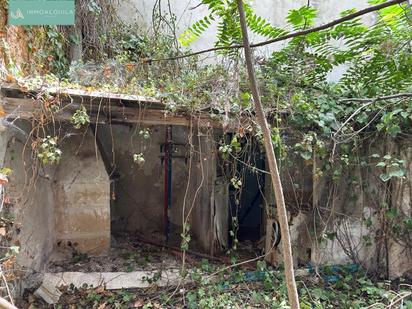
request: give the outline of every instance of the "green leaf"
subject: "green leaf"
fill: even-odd
[[[299,153],[302,158],[306,160],[310,160],[312,157],[312,152],[308,151],[304,151]]]
[[[407,229],[412,230],[412,219],[410,218],[406,218],[408,219],[404,219],[404,223]]]
[[[377,5],[385,2],[388,0],[368,0],[368,3],[372,5]]]
[[[18,246],[11,246],[10,249],[13,253],[18,254],[19,254],[20,250],[20,247]]]
[[[391,177],[390,176],[388,173],[383,173],[385,174],[380,174],[379,176],[382,181],[387,182],[389,180],[390,180]]]
[[[389,171],[389,175],[390,179],[391,177],[395,177],[399,178],[404,177],[406,172],[405,169],[399,169],[395,170]]]
[[[397,217],[399,213],[397,209],[393,208],[391,208],[386,211],[386,216],[391,219],[393,219]]]
[[[317,10],[311,7],[305,6],[302,7],[296,10],[294,9],[289,11],[289,13],[287,17],[287,20],[295,29],[300,28],[309,27],[314,25],[314,19],[316,18],[317,14]]]

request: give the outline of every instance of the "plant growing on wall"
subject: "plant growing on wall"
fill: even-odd
[[[90,119],[87,113],[87,111],[85,107],[83,106],[81,106],[73,115],[71,119],[72,124],[74,124],[74,126],[76,129],[80,129],[83,125],[90,123]]]
[[[57,144],[58,137],[52,137],[48,135],[47,137],[43,138],[38,146],[38,151],[37,156],[41,161],[44,164],[54,164],[59,162],[61,158],[62,152],[58,147]]]
[[[288,27],[300,35],[275,27],[254,13],[249,4],[228,0],[203,0],[210,12],[186,31],[179,40],[186,47],[204,33],[214,21],[219,25],[215,47],[237,66],[199,66],[195,58],[184,61],[177,57],[190,57],[174,50],[174,37],[157,33],[154,39],[146,35],[134,33],[135,28],[129,27],[112,30],[119,35],[117,43],[105,53],[102,46],[91,45],[88,51],[99,50],[99,57],[113,55],[117,59],[101,63],[73,66],[68,79],[58,85],[73,86],[73,80],[79,81],[88,90],[100,89],[157,97],[168,107],[167,113],[174,113],[185,108],[194,119],[197,112],[209,111],[214,120],[225,122],[225,118],[258,114],[258,123],[239,127],[238,132],[220,144],[219,150],[224,160],[237,160],[242,150],[241,143],[247,135],[252,135],[265,147],[268,154],[279,207],[283,207],[276,164],[286,164],[295,153],[313,167],[315,178],[330,177],[332,200],[336,195],[337,184],[346,174],[358,167],[376,169],[381,180],[387,187],[392,181],[405,177],[404,162],[386,149],[377,157],[371,158],[357,152],[364,144],[384,136],[389,141],[407,139],[411,133],[412,110],[411,49],[410,14],[405,5],[389,6],[380,11],[373,26],[365,26],[360,18],[353,18],[313,32],[305,32],[314,26],[317,10],[308,6],[292,10],[287,17]],[[59,110],[59,102],[45,97],[43,106],[47,112],[38,116],[33,136],[48,136],[36,144],[37,157],[45,164],[59,163],[61,152],[57,145],[58,138],[37,133],[48,130],[47,125],[54,123],[53,114]],[[289,38],[285,47],[273,53],[266,59],[253,59],[250,52],[245,53],[252,87],[248,86],[239,51],[242,47],[248,49],[249,41],[241,42],[247,35],[246,25],[249,30],[270,40]],[[53,53],[41,55],[40,63],[50,61],[50,67],[43,67],[61,77],[66,75],[67,63],[64,48],[66,43],[55,29],[46,29],[46,36],[53,38]],[[411,234],[411,218],[394,207],[387,206],[381,211],[393,235],[408,238]],[[201,290],[187,296],[190,305],[196,308],[198,299],[205,306],[233,305],[225,293],[221,302],[214,300],[212,292],[206,300],[207,291]],[[299,306],[294,287],[290,258],[290,254],[286,254],[290,298],[294,308]],[[91,121],[83,105],[70,119],[77,129]],[[104,15],[103,1],[92,1],[86,6],[88,14],[98,17]],[[323,290],[315,290],[310,299],[321,307],[322,301],[331,305],[335,304]],[[182,235],[181,249],[186,252],[191,241],[190,227],[185,220]],[[236,171],[228,179],[237,191],[243,186],[241,175]],[[342,78],[330,84],[330,77],[339,66],[347,66]],[[132,158],[138,166],[145,162],[144,154],[138,150]],[[137,134],[146,141],[150,138],[150,130],[142,129]],[[264,283],[274,292],[273,276],[266,276]],[[233,217],[231,236],[236,240],[237,217]],[[285,128],[293,135],[292,145],[286,145]],[[226,86],[231,76],[231,70],[236,70],[235,85]],[[329,215],[329,205],[322,205],[325,210],[319,210],[319,217]],[[335,238],[322,231],[314,238]],[[283,235],[287,235],[286,216],[283,212]],[[307,290],[301,290],[303,305],[308,298]],[[260,172],[251,164],[241,163],[255,173]],[[348,177],[348,182],[360,184],[359,178]],[[277,302],[273,300],[270,305],[286,306],[285,301]],[[342,13],[342,17],[354,14],[353,9]],[[344,43],[344,48],[336,47],[336,41]],[[96,74],[91,78],[83,77],[92,71]],[[173,58],[166,61],[151,58]],[[110,41],[106,38],[102,38],[103,45]],[[243,28],[241,24],[242,10],[244,14]],[[384,1],[369,1],[373,5]],[[374,294],[371,288],[364,293]],[[245,274],[237,273],[240,278]],[[259,96],[257,83],[261,92]]]
[[[145,161],[145,159],[143,153],[137,153],[139,154],[134,154],[133,157],[133,161],[139,165],[143,165]]]
[[[402,160],[395,158],[388,154],[380,158],[379,154],[375,154],[370,157],[381,159],[381,161],[376,164],[376,167],[381,168],[383,172],[379,175],[380,179],[385,182],[389,181],[392,178],[402,178],[405,176],[406,172],[404,165],[404,160]]]

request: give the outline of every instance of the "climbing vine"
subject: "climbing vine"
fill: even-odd
[[[272,142],[281,166],[287,167],[299,160],[311,168],[314,182],[327,182],[317,202],[310,206],[315,213],[310,235],[319,243],[337,239],[343,244],[342,235],[332,230],[330,220],[344,220],[343,216],[334,211],[336,202],[349,190],[340,193],[338,189],[347,186],[371,190],[371,204],[361,206],[373,209],[387,235],[375,235],[377,240],[384,242],[388,234],[411,247],[412,217],[391,204],[391,196],[374,195],[374,188],[366,188],[365,178],[377,176],[380,192],[387,192],[391,185],[408,177],[404,162],[394,145],[406,145],[412,133],[412,50],[411,15],[407,5],[395,5],[379,11],[374,24],[368,27],[360,18],[345,22],[328,29],[291,39],[283,48],[272,53],[265,59],[255,59],[265,109],[271,124]],[[83,1],[81,6],[83,19],[92,20],[90,27],[84,26],[83,56],[80,62],[70,63],[69,49],[79,38],[68,37],[67,30],[53,27],[26,28],[36,78],[20,79],[22,72],[11,65],[7,69],[26,91],[34,89],[45,82],[51,86],[98,90],[155,97],[165,104],[167,113],[186,112],[192,115],[202,112],[225,125],[230,120],[252,119],[247,125],[237,127],[232,134],[223,134],[217,146],[225,179],[234,191],[235,207],[239,204],[246,170],[262,175],[267,171],[257,169],[251,157],[243,158],[253,141],[262,149],[262,132],[253,120],[252,100],[239,52],[223,53],[225,59],[215,64],[202,64],[197,57],[173,62],[151,62],[151,58],[165,58],[182,53],[177,48],[173,15],[154,14],[155,33],[139,32],[137,25],[124,25],[115,20],[108,23],[113,26],[109,32],[105,20],[113,7],[106,1]],[[35,117],[30,135],[32,151],[41,164],[58,164],[63,154],[59,143],[66,137],[60,125],[54,122],[53,115],[60,110],[60,97],[46,92],[35,98],[43,107],[43,113]],[[216,47],[241,43],[241,34],[235,1],[225,0],[203,0],[202,4],[208,8],[208,14],[195,23],[180,36],[179,41],[186,48],[203,34],[213,23],[217,23]],[[267,38],[276,38],[290,32],[286,29],[302,30],[313,26],[318,11],[308,5],[291,11],[287,16],[288,28],[274,27],[265,19],[256,15],[249,4],[245,4],[246,20],[251,31]],[[346,290],[355,282],[358,296],[365,293],[378,302],[381,291],[373,290],[365,278],[349,278],[338,287],[331,287],[331,291],[315,290],[310,293],[302,287],[303,301],[309,300],[333,306],[337,291]],[[199,302],[206,308],[220,304],[231,305],[221,286],[191,290],[186,296],[189,307],[195,307]],[[82,105],[69,119],[75,129],[87,128],[91,121],[86,108]],[[236,208],[231,217],[231,254],[237,250],[239,225]],[[191,235],[190,222],[184,222],[181,237],[181,248],[185,253],[189,250]],[[130,160],[140,166],[146,162],[143,146],[134,153]],[[270,291],[275,290],[276,275],[270,270],[264,283]],[[263,297],[266,304],[281,306],[285,304],[261,294],[249,296],[253,299]],[[152,136],[149,129],[139,128],[137,134],[144,143]],[[362,214],[361,222],[369,229],[373,229],[372,214]],[[361,263],[354,248],[346,248],[354,263]],[[371,245],[373,236],[366,234],[362,239],[366,245]],[[307,211],[308,205],[298,205],[298,210],[289,205],[292,211]],[[301,188],[295,179],[290,180],[295,193]],[[349,195],[351,202],[357,198],[358,191]],[[340,76],[338,70],[342,65],[346,68]],[[218,301],[212,297],[217,293],[221,295]],[[349,10],[341,13],[346,16],[354,11]],[[346,304],[353,304],[352,299],[345,299]],[[344,48],[337,46],[336,42],[341,42]],[[101,27],[107,30],[100,34]],[[2,168],[0,174],[7,174]],[[381,2],[374,0],[370,4]]]

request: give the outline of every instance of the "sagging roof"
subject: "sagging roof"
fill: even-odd
[[[0,103],[8,118],[17,119],[15,118],[32,119],[43,113],[47,113],[47,97],[51,98],[58,107],[58,109],[52,113],[55,120],[62,121],[70,121],[71,117],[81,106],[85,107],[92,123],[103,124],[129,124],[140,123],[150,125],[159,125],[166,124],[182,126],[189,126],[192,120],[193,125],[228,129],[240,126],[240,119],[237,120],[238,124],[231,123],[224,126],[221,121],[212,118],[209,113],[194,112],[190,113],[184,110],[179,110],[175,112],[170,112],[167,108],[166,104],[155,98],[98,91],[90,91],[79,89],[49,87],[45,87],[39,90],[27,90],[15,84],[6,83],[1,85],[1,90]]]

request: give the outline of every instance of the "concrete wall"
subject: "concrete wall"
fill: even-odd
[[[110,223],[109,180],[101,158],[98,152],[96,157],[93,134],[89,131],[78,134],[64,140],[60,146],[63,152],[62,158],[59,164],[43,166],[33,155],[31,145],[27,143],[28,134],[31,130],[31,123],[23,121],[18,121],[13,125],[8,124],[0,129],[0,167],[7,167],[13,170],[6,188],[6,195],[11,200],[6,210],[14,217],[12,245],[18,245],[21,250],[17,260],[18,266],[30,273],[34,271],[41,271],[51,257],[55,258],[54,252],[58,251],[64,253],[63,257],[70,258],[74,250],[92,255],[106,253],[110,246]]]
[[[406,173],[404,178],[393,178],[388,182],[383,182],[378,175],[383,171],[374,167],[375,163],[371,162],[371,167],[359,167],[352,169],[345,174],[336,185],[334,196],[331,200],[330,206],[338,220],[330,220],[328,231],[333,231],[337,232],[337,238],[332,240],[325,239],[322,244],[317,245],[312,258],[315,263],[331,263],[335,264],[357,262],[367,269],[373,271],[387,271],[387,275],[392,279],[405,275],[412,276],[412,255],[410,239],[411,233],[399,236],[394,235],[392,229],[394,223],[403,221],[406,216],[410,218],[412,214],[412,180],[412,146],[410,141],[399,139],[395,141],[388,139],[381,144],[372,146],[366,142],[360,155],[366,157],[374,153],[383,154],[390,154],[394,157],[404,161]],[[400,215],[394,222],[385,226],[381,220],[387,206],[397,209]],[[323,182],[315,188],[319,195],[326,194],[325,190],[330,184]],[[319,205],[325,205],[326,196],[319,200]],[[366,220],[370,222],[366,225]]]
[[[0,163],[0,167],[6,167],[11,168],[13,172],[6,187],[6,194],[10,200],[11,204],[7,206],[8,210],[14,217],[13,231],[15,236],[12,245],[18,245],[20,248],[20,253],[17,260],[19,267],[30,272],[33,270],[41,270],[48,259],[52,251],[55,239],[54,228],[54,200],[52,191],[53,181],[53,168],[40,169],[38,164],[32,159],[31,146],[26,144],[27,135],[21,131],[20,126],[26,132],[30,132],[30,123],[26,122],[17,122],[18,126],[6,126],[0,133],[0,148],[1,152]]]
[[[0,144],[8,147],[2,147],[0,155],[5,157],[4,164],[0,165],[12,168],[13,174],[7,187],[7,194],[11,199],[16,218],[16,240],[20,245],[19,265],[32,270],[41,270],[50,258],[55,259],[70,258],[75,251],[95,255],[105,254],[110,247],[111,232],[124,238],[124,232],[153,241],[163,242],[164,238],[163,213],[164,205],[164,167],[161,157],[161,146],[165,140],[165,126],[146,127],[150,132],[150,137],[147,141],[138,133],[142,128],[138,126],[133,127],[121,126],[97,126],[97,134],[100,140],[96,140],[91,130],[69,132],[66,138],[60,140],[59,146],[62,151],[62,157],[58,165],[42,167],[36,159],[32,159],[32,150],[25,145],[28,135],[14,137],[13,129],[7,128],[0,132]],[[172,166],[172,206],[170,210],[170,239],[169,244],[179,246],[181,240],[183,204],[190,219],[192,239],[191,248],[195,245],[205,250],[210,250],[212,231],[211,208],[213,200],[216,149],[213,138],[193,132],[193,152],[190,158],[188,154],[188,128],[180,127],[173,127],[173,142],[179,145]],[[133,153],[144,153],[145,159],[143,166],[133,162]],[[117,176],[113,175],[111,191],[109,177],[106,168],[110,169],[112,162]],[[30,131],[30,122],[20,124],[26,133]],[[99,152],[104,149],[104,156]]]
[[[145,31],[152,28],[152,19],[153,13],[153,6],[160,1],[163,15],[169,14],[168,1],[172,12],[176,17],[177,22],[176,29],[177,35],[181,34],[195,22],[209,14],[205,5],[197,6],[201,1],[185,0],[174,1],[160,0],[127,0],[119,2],[118,13],[123,21],[130,23],[136,23]],[[288,12],[292,9],[297,9],[308,4],[318,9],[318,17],[315,21],[315,25],[320,25],[336,19],[340,17],[340,13],[346,10],[355,8],[359,10],[369,6],[367,0],[350,0],[346,1],[334,0],[325,1],[317,0],[297,0],[293,1],[283,0],[261,0],[257,1],[250,1],[257,15],[263,17],[277,27],[285,28],[291,30],[287,24],[286,19]],[[191,44],[190,49],[197,51],[213,47],[216,39],[217,28],[216,24],[212,24],[196,41]],[[288,41],[284,41],[254,49],[256,55],[268,56],[272,52],[280,49],[286,45]],[[346,65],[340,65],[332,70],[328,75],[327,79],[333,82],[338,81],[346,70]],[[372,14],[363,15],[362,20],[367,24],[373,24],[376,15]],[[207,63],[214,63],[219,58],[209,57],[214,54],[206,54],[199,57]],[[260,42],[266,39],[256,34],[250,33],[250,38],[252,42]],[[161,32],[170,31],[167,26]],[[342,42],[336,42],[336,45],[342,45]]]
[[[165,143],[165,134],[166,126],[114,126],[98,126],[98,134],[109,164],[114,168],[112,190],[112,233],[117,234],[127,232],[144,239],[161,242],[165,239],[163,214],[164,208],[164,187],[165,173],[161,150],[161,145]],[[172,167],[172,204],[169,212],[170,220],[170,244],[179,245],[181,240],[179,235],[182,231],[182,211],[184,202],[187,209],[191,208],[193,195],[199,182],[199,165],[195,157],[189,158],[188,149],[188,139],[189,129],[184,127],[172,126],[172,142],[180,145],[173,147],[178,151],[173,154]],[[143,153],[145,162],[139,165],[133,161],[133,154]],[[150,138],[146,139],[138,133],[142,130],[149,130]],[[208,208],[209,204],[196,204],[196,208]],[[190,159],[192,162],[191,179],[189,179],[189,171]],[[188,193],[185,200],[186,189],[190,180]]]
[[[399,144],[397,148],[398,157],[404,161],[406,166],[406,174],[404,179],[395,179],[393,182],[393,192],[391,204],[398,209],[399,213],[403,214],[411,218],[412,216],[412,141],[404,141]],[[389,274],[390,278],[397,278],[407,273],[412,278],[412,249],[409,244],[398,240],[400,239],[391,239],[389,242],[389,252],[388,256]],[[408,235],[410,240],[412,233]]]
[[[356,263],[361,264],[365,269],[374,270],[378,268],[376,254],[375,231],[373,227],[367,227],[365,223],[366,218],[371,219],[377,226],[374,207],[367,195],[367,188],[362,186],[364,182],[373,185],[377,179],[373,177],[369,170],[356,167],[344,171],[338,180],[333,180],[331,176],[315,178],[313,189],[315,214],[308,215],[313,216],[312,225],[316,232],[317,239],[313,238],[312,243],[313,248],[311,258],[313,263],[319,265],[327,263],[333,264]],[[317,160],[317,165],[322,166],[322,160]],[[369,244],[364,240],[370,238],[371,242]]]
[[[66,254],[71,254],[74,250],[92,255],[103,254],[109,249],[111,231],[116,235],[127,232],[142,238],[160,242],[164,241],[163,218],[164,196],[164,167],[161,158],[161,146],[165,140],[165,126],[142,127],[138,126],[98,126],[98,141],[91,131],[77,133],[62,141],[63,158],[57,166],[42,168],[32,157],[31,150],[25,145],[30,126],[29,122],[19,122],[20,130],[3,127],[0,131],[0,165],[14,169],[6,190],[16,215],[15,225],[16,241],[21,245],[21,253],[18,258],[19,265],[28,269],[41,270],[54,248]],[[303,205],[310,209],[297,213],[291,212],[290,222],[293,251],[296,266],[311,262],[315,264],[336,264],[358,262],[368,269],[375,270],[380,266],[379,257],[382,251],[377,238],[380,227],[377,212],[379,201],[386,201],[385,196],[380,194],[382,184],[374,173],[359,169],[353,169],[338,182],[334,183],[337,191],[330,197],[331,180],[326,178],[321,182],[313,181],[313,205]],[[190,246],[210,253],[214,252],[215,246],[227,242],[218,238],[226,233],[219,229],[218,220],[222,215],[217,208],[219,199],[216,178],[216,135],[206,130],[193,130],[191,144],[189,130],[183,127],[173,127],[173,142],[184,145],[173,160],[172,185],[172,207],[170,211],[171,235],[169,244],[178,246],[181,240],[183,204],[186,209],[185,214],[190,214],[192,241]],[[410,143],[401,143],[393,149],[394,156],[402,158],[407,164],[407,174],[405,179],[394,180],[392,184],[392,205],[411,217],[411,195],[412,149]],[[395,278],[412,272],[411,252],[407,245],[390,238],[387,262],[390,277]],[[311,182],[307,179],[312,169],[304,170],[297,160],[294,166],[282,168],[283,179],[290,177],[290,183],[284,181],[288,207],[301,206],[305,199],[294,200],[290,191],[294,183],[299,183],[304,192]],[[133,162],[133,153],[144,153],[145,163],[141,166]],[[110,168],[110,164],[114,168],[111,193],[106,168]],[[271,188],[266,186],[266,198],[268,203],[273,205],[274,199]],[[144,139],[138,132],[144,128],[150,131],[150,139]],[[323,236],[334,231],[337,237],[331,240]],[[369,217],[372,221],[372,227],[366,227],[365,222]],[[190,157],[187,144],[194,145]],[[365,236],[370,238],[371,244],[365,245]],[[332,209],[331,213],[324,213],[325,208]],[[300,173],[292,172],[299,166]],[[100,141],[102,148],[97,147]]]
[[[163,213],[164,209],[164,188],[165,172],[162,159],[161,146],[165,141],[165,126],[111,126],[98,126],[98,135],[100,139],[109,164],[113,167],[112,195],[113,199],[111,204],[112,216],[112,231],[115,236],[126,232],[139,238],[159,242],[164,242],[165,238]],[[215,173],[216,169],[215,162],[216,151],[214,136],[209,132],[200,133],[194,129],[191,134],[187,127],[172,126],[172,141],[180,146],[175,146],[176,151],[172,163],[172,204],[169,211],[170,221],[170,236],[168,245],[180,246],[183,217],[183,207],[191,228],[192,241],[189,246],[210,252],[213,235],[212,220],[212,210]],[[140,165],[133,162],[134,153],[144,153],[145,163]],[[150,131],[150,139],[144,139],[139,133],[142,129]],[[192,143],[192,152],[189,150]]]
[[[264,17],[274,25],[280,27],[286,27],[286,18],[289,10],[298,8],[307,5],[308,0],[297,0],[293,1],[283,0],[261,0],[257,1],[252,1],[252,5],[258,15]],[[119,15],[125,22],[136,22],[144,28],[150,28],[152,25],[152,20],[153,8],[157,0],[129,0],[125,1],[121,1],[119,7]],[[196,21],[209,14],[205,5],[197,7],[200,1],[186,0],[180,1],[170,1],[172,12],[177,16],[177,31],[179,35]],[[309,3],[320,11],[315,24],[322,24],[339,17],[339,13],[345,10],[354,8],[361,9],[369,6],[366,0],[353,0],[347,1],[331,0],[327,1],[313,0]],[[208,30],[190,47],[194,50],[201,50],[213,46],[216,36],[216,26],[213,26]],[[279,48],[282,44],[277,44],[258,49],[263,53]],[[168,10],[167,1],[163,0],[161,6],[164,14],[167,14]],[[364,20],[369,23],[373,21],[373,15],[368,15]],[[252,34],[251,39],[255,42],[263,38]]]
[[[106,253],[110,247],[110,188],[109,179],[91,129],[85,132],[77,132],[62,144],[62,159],[57,166],[53,188],[55,201],[56,248],[66,251],[76,251],[86,253],[90,255],[98,255]]]
[[[201,249],[209,253],[213,254],[215,246],[214,240],[218,240],[217,230],[214,225],[216,221],[216,212],[215,207],[219,205],[214,202],[220,198],[214,196],[218,192],[215,190],[216,172],[216,159],[217,153],[216,140],[214,134],[206,129],[196,131],[194,138],[195,150],[197,152],[192,161],[194,173],[192,177],[192,183],[195,196],[191,199],[193,208],[192,214],[191,227],[194,233],[195,237]],[[225,194],[224,190],[222,193]]]
[[[397,220],[402,221],[406,216],[411,217],[412,178],[412,149],[410,141],[404,140],[392,141],[388,140],[384,143],[372,146],[368,143],[358,152],[360,157],[370,157],[371,153],[390,154],[394,157],[401,159],[405,162],[406,174],[404,178],[394,178],[389,182],[383,182],[379,177],[381,170],[374,167],[373,161],[367,166],[347,169],[338,180],[333,180],[329,177],[314,177],[312,182],[313,204],[310,208],[293,215],[294,202],[288,191],[292,187],[288,183],[288,173],[291,177],[290,181],[297,184],[311,175],[311,170],[300,169],[304,174],[294,173],[296,166],[300,166],[298,158],[293,158],[293,167],[282,166],[282,179],[285,190],[285,199],[291,214],[289,223],[290,227],[293,255],[295,259],[295,266],[306,264],[310,261],[314,265],[357,263],[369,271],[379,271],[393,279],[406,275],[412,276],[412,253],[410,245],[410,234],[395,237],[391,230],[392,226],[383,227],[382,216],[385,211],[385,203],[392,208],[396,208],[401,215]],[[266,187],[266,196],[268,201],[274,199],[271,188]],[[278,246],[277,255],[278,262],[283,260]],[[321,166],[323,160],[317,160],[317,166]],[[298,209],[301,205],[297,199],[295,205]],[[306,180],[306,185],[310,182]]]

